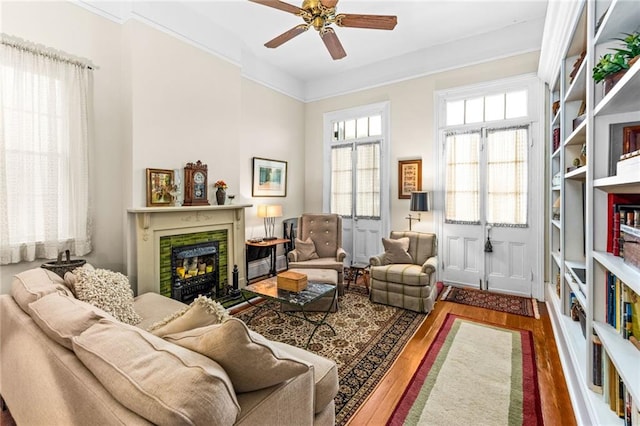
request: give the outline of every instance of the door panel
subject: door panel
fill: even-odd
[[[356,224],[354,237],[353,260],[354,263],[361,263],[368,264],[371,257],[379,254],[380,250],[379,246],[381,241],[380,220],[362,219],[355,219]]]
[[[467,285],[479,287],[479,280],[483,272],[482,264],[483,260],[480,249],[482,242],[482,236],[462,236],[462,231],[456,232],[452,228],[453,235],[444,235],[443,242],[444,247],[442,261],[444,266],[443,275],[443,280],[447,282]],[[452,225],[452,227],[458,228],[466,225]]]
[[[491,291],[531,297],[532,274],[535,255],[533,248],[535,244],[530,240],[531,228],[507,228],[493,227],[490,232],[492,236],[491,241],[494,252],[486,253],[490,270],[487,275],[488,289]]]

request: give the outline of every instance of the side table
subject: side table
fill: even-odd
[[[365,275],[368,274],[369,266],[368,264],[360,263],[355,263],[350,265],[349,269],[347,272],[347,279],[346,288],[349,289],[350,282],[353,281],[355,285],[359,276],[362,276],[368,294],[369,292],[369,281]]]

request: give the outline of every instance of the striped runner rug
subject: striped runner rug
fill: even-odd
[[[390,418],[388,425],[539,425],[543,425],[532,332],[525,330],[516,330],[479,322],[452,314],[448,314],[434,341],[426,354]]]

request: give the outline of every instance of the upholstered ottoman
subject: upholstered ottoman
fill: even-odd
[[[299,269],[293,268],[288,270],[291,271],[307,275],[308,281],[311,281],[330,284],[338,287],[338,296],[344,292],[342,288],[344,284],[338,284],[338,275],[337,271],[329,269]],[[326,312],[329,305],[333,300],[333,296],[326,296],[306,306],[305,311],[313,312],[314,311],[319,311]],[[301,309],[294,306],[282,304],[282,311],[298,311]],[[336,295],[335,301],[331,307],[330,312],[336,312],[338,308],[338,300]]]

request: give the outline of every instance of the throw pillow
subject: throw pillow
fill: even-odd
[[[147,330],[157,336],[162,337],[168,334],[177,333],[197,328],[220,323],[230,318],[230,316],[225,308],[219,303],[205,296],[199,296],[188,306],[183,309],[178,311],[164,319],[150,326]]]
[[[249,392],[273,386],[305,372],[309,369],[307,365],[293,358],[281,351],[268,340],[259,334],[252,331],[239,319],[232,318],[222,323],[165,336],[166,340],[209,357],[221,365],[228,374],[235,389],[239,392]]]
[[[53,272],[42,268],[34,268],[20,273],[15,276],[12,283],[11,294],[16,302],[24,312],[29,313],[28,304],[51,293],[61,293],[73,296],[59,276]]]
[[[113,317],[104,311],[90,304],[77,299],[73,297],[58,293],[52,293],[41,298],[29,304],[29,314],[34,321],[48,337],[69,349],[72,350],[72,338],[79,335],[101,319],[104,318],[115,320]]]
[[[391,239],[383,238],[382,242],[385,249],[384,260],[384,264],[402,264],[413,263],[413,258],[408,252],[410,239],[407,237],[396,239]]]
[[[80,268],[76,268],[72,271],[66,272],[64,276],[64,283],[75,296],[75,284],[77,280],[77,278],[75,272],[75,271]],[[90,271],[94,271],[95,269],[92,264],[86,263],[84,265],[80,267],[86,269]]]
[[[93,374],[113,397],[123,405],[154,424],[163,425],[230,425],[235,423],[240,409],[233,387],[227,374],[218,363],[204,356],[168,342],[136,327],[106,320],[102,320],[71,340],[77,357]]]
[[[83,268],[77,268],[73,271],[76,278],[75,287],[76,297],[80,300],[87,302],[103,310],[112,315],[119,321],[129,324],[134,325],[140,322],[143,319],[135,312],[133,302],[133,293],[129,284],[128,278],[121,273],[103,269],[99,269],[91,270]]]
[[[295,249],[298,254],[298,261],[305,261],[319,258],[318,254],[317,254],[314,242],[308,237],[305,241],[296,238],[295,243]]]

